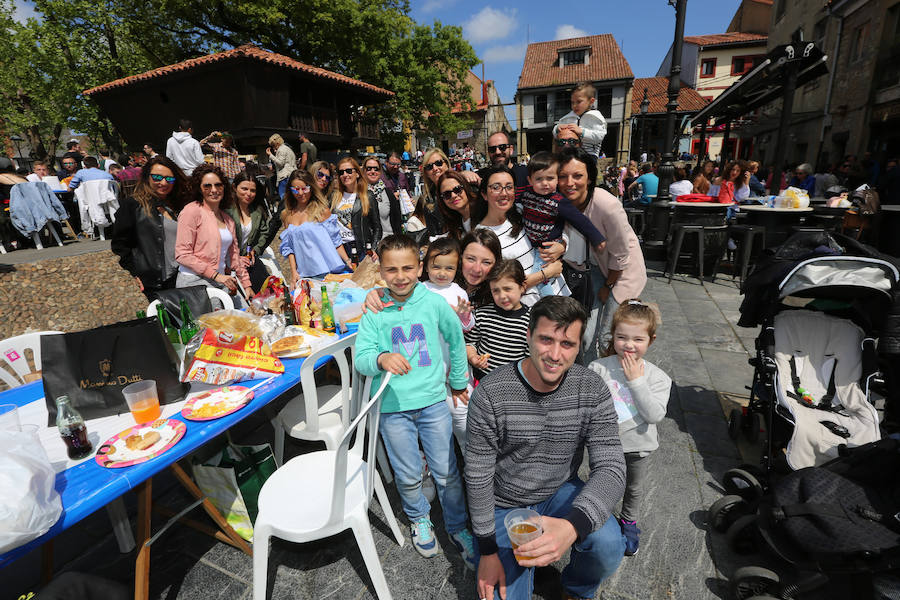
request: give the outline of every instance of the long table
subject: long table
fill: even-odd
[[[284,394],[300,383],[300,369],[306,358],[282,359],[286,372],[273,378],[255,390],[253,399],[242,409],[218,419],[209,421],[191,421],[179,416],[184,401],[162,406],[162,416],[176,418],[186,424],[187,428],[181,440],[160,456],[140,464],[122,468],[105,468],[98,465],[93,454],[75,465],[57,473],[55,487],[61,498],[63,511],[59,519],[47,533],[19,547],[0,555],[0,569],[5,567],[30,551],[43,545],[67,529],[131,490],[144,486],[149,494],[149,482],[153,476],[171,467],[178,477],[181,470],[176,463],[194,452],[210,440],[224,433],[231,427]],[[0,393],[0,404],[14,404],[20,407],[44,400],[42,382],[34,382]],[[131,415],[125,412],[121,429],[134,425]],[[318,368],[330,360],[330,355],[317,360],[315,367]],[[253,386],[261,381],[251,380],[237,385]],[[91,421],[86,422],[90,433]],[[354,333],[347,333],[338,337],[344,337]],[[57,437],[59,444],[64,443]]]

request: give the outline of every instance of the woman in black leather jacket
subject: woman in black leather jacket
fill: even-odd
[[[338,162],[336,173],[338,180],[331,197],[331,212],[337,216],[345,249],[352,262],[360,262],[367,252],[375,249],[382,236],[382,230],[377,201],[368,189],[367,183],[358,163],[352,157],[344,157]]]
[[[188,182],[180,168],[166,156],[157,155],[143,166],[140,178],[132,195],[124,199],[116,213],[110,249],[119,257],[119,264],[134,277],[138,286],[148,299],[154,300],[156,291],[174,288],[178,267],[174,257],[175,238],[177,230],[177,215],[185,204],[188,193]]]

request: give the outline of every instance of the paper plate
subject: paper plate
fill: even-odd
[[[195,421],[205,421],[217,419],[237,411],[248,403],[254,396],[253,392],[244,386],[225,386],[204,392],[190,398],[183,407],[181,414],[184,418]]]
[[[95,460],[101,466],[109,468],[120,468],[142,463],[162,454],[177,443],[183,436],[186,430],[186,423],[173,419],[159,419],[152,422],[138,425],[121,432],[108,440],[98,448]],[[143,438],[149,435],[159,436],[158,440],[151,445],[142,449],[136,447],[128,448],[129,439],[138,437]]]

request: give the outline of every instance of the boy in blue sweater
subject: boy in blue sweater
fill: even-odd
[[[381,411],[380,430],[395,477],[403,508],[411,523],[411,537],[416,550],[426,558],[434,557],[439,551],[430,519],[430,504],[422,492],[422,463],[418,445],[420,440],[437,489],[447,531],[469,569],[474,570],[474,542],[467,525],[468,516],[461,477],[458,472],[453,444],[452,420],[446,401],[447,378],[440,341],[445,340],[449,346],[450,366],[449,384],[455,401],[468,404],[467,384],[468,378],[466,351],[461,324],[455,312],[442,297],[419,284],[422,269],[418,247],[411,237],[396,234],[384,238],[378,245],[381,275],[389,290],[384,309],[378,313],[368,312],[362,316],[356,343],[356,364],[360,374],[377,376],[384,370],[393,374],[384,395]],[[380,376],[375,378],[373,389],[378,388]]]

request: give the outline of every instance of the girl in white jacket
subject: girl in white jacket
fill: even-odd
[[[610,391],[618,416],[620,437],[626,461],[626,485],[619,521],[626,540],[625,556],[632,556],[638,552],[640,530],[636,523],[642,498],[648,455],[659,446],[656,425],[665,415],[672,382],[669,376],[643,357],[654,340],[660,321],[658,307],[632,298],[622,303],[612,317],[611,338],[604,357],[591,363],[589,367],[602,377]]]

